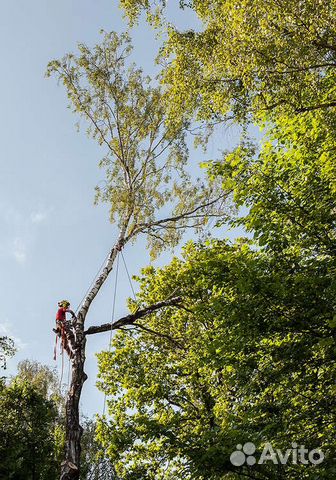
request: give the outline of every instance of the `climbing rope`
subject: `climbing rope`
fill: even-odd
[[[132,282],[131,277],[128,270],[124,256],[122,250],[121,252],[122,258],[127,275],[132,292],[134,301],[136,301],[136,295],[133,286]]]
[[[77,314],[80,307],[88,294],[91,290],[102,270],[107,261],[110,254],[110,250],[105,257],[98,270],[91,282],[89,286],[78,305],[74,313]],[[64,353],[63,340],[64,332],[62,332],[60,342],[60,355],[62,356],[61,371],[60,386],[61,388],[63,378],[64,370]],[[68,375],[67,384],[69,390],[70,382],[71,359],[69,356],[68,369]],[[56,336],[54,351],[54,360],[56,360],[58,337]],[[119,268],[119,256],[117,262],[117,271]],[[113,309],[115,309],[115,298],[114,301],[114,305]],[[125,263],[126,270],[127,268]],[[114,311],[113,314],[114,317]]]
[[[117,257],[117,261],[115,279],[114,291],[112,307],[111,318],[111,326],[109,340],[108,354],[110,354],[111,350],[111,346],[113,329],[113,325],[115,313],[116,296],[117,292],[118,277],[119,271],[119,254]],[[106,405],[106,391],[104,392],[103,415],[104,416],[105,415]]]
[[[69,391],[70,383],[70,376],[71,364],[71,360],[69,356],[68,365],[68,375],[67,388]]]
[[[112,340],[113,328],[112,328],[115,316],[115,310],[118,281],[120,258],[119,254],[117,256],[116,269],[113,299],[111,318],[111,327],[110,331],[108,353],[112,352],[111,351],[111,346]],[[99,275],[107,261],[107,260],[111,252],[108,252],[94,277],[91,282],[89,286],[78,305],[75,311],[76,314],[88,294],[91,290]],[[132,293],[134,301],[136,301],[136,296],[131,277],[122,250],[120,252],[128,280]],[[63,333],[62,331],[61,341],[60,343],[62,360],[60,386],[62,385],[63,376],[64,372],[64,349],[62,340],[63,338]],[[68,390],[70,385],[70,380],[71,360],[69,356],[68,371],[68,378],[67,380]],[[105,415],[106,405],[106,391],[104,394],[103,417]],[[56,360],[57,336],[56,338],[56,343],[54,351],[54,355]]]
[[[60,389],[62,386],[63,375],[64,369],[64,348],[62,342],[61,345],[61,370],[60,385]]]
[[[113,298],[111,318],[111,326],[109,339],[108,354],[110,354],[111,350],[112,339],[113,331],[113,324],[115,317],[115,310],[117,290],[118,283],[119,267],[119,262],[120,258],[118,254],[117,261],[115,279],[114,291]],[[131,278],[122,250],[120,252],[129,283],[133,296],[134,301],[136,301],[136,296],[135,292]],[[105,416],[106,406],[106,396],[107,398],[106,391],[104,393],[104,398],[103,411],[102,416]]]

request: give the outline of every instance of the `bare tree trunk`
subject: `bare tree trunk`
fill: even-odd
[[[124,245],[125,241],[125,234],[128,222],[126,222],[124,227],[121,231],[116,245],[111,250],[105,266],[86,297],[79,311],[75,327],[76,335],[74,353],[74,357],[72,360],[72,369],[71,382],[66,403],[66,430],[65,459],[62,463],[60,480],[78,480],[80,475],[81,438],[83,430],[80,424],[79,406],[82,389],[87,377],[84,371],[85,359],[86,336],[84,330],[85,319],[91,304],[112,270],[114,262],[118,253]]]
[[[65,459],[61,467],[61,480],[78,480],[80,473],[81,439],[83,430],[80,424],[79,417],[79,405],[82,388],[87,376],[84,371],[85,357],[85,350],[86,338],[84,334],[84,322],[78,322],[76,328],[76,345],[74,355],[72,362],[72,371],[70,388],[67,396],[66,409],[66,434]]]

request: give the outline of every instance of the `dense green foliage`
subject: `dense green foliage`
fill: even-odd
[[[192,0],[180,4],[195,11],[202,25],[200,30],[179,31],[172,25],[168,26],[168,40],[165,45],[164,56],[172,59],[163,73],[163,78],[169,89],[169,102],[172,117],[196,116],[200,119],[210,119],[234,115],[236,119],[244,120],[252,115],[259,118],[273,109],[277,112],[287,109],[292,112],[300,112],[336,106],[336,99],[334,90],[335,78],[336,54],[335,34],[336,4],[334,0],[277,1],[272,0]],[[143,9],[152,14],[159,13],[157,4],[164,6],[165,2],[134,0],[121,0],[120,3],[133,22]]]
[[[51,480],[59,478],[59,464],[63,458],[65,421],[64,414],[65,400],[60,389],[60,379],[55,371],[47,366],[34,361],[25,360],[18,363],[18,372],[8,385],[1,383],[0,394],[0,434],[1,438],[0,455],[0,478],[6,480]],[[81,473],[81,479],[100,480],[112,480],[116,478],[112,464],[103,456],[100,443],[95,439],[95,422],[83,418],[82,466]]]
[[[197,209],[202,202],[212,207],[222,187],[223,201],[231,191],[238,218],[232,216],[230,223],[254,234],[254,240],[241,239],[233,243],[214,240],[205,245],[196,242],[186,245],[182,259],[175,258],[166,268],[143,270],[137,304],[130,302],[131,310],[163,300],[179,292],[184,304],[148,316],[114,336],[112,352],[99,354],[101,388],[107,393],[111,420],[101,419],[98,425],[98,440],[93,438],[94,424],[88,424],[83,475],[99,471],[100,440],[122,480],[241,479],[330,479],[335,477],[335,415],[336,289],[335,276],[336,224],[335,117],[336,1],[306,0],[202,0],[180,1],[181,7],[194,9],[203,26],[197,31],[179,31],[164,21],[165,1],[119,0],[133,24],[144,9],[150,22],[167,33],[160,57],[165,60],[161,78],[163,89],[128,62],[131,46],[127,35],[105,34],[102,44],[91,50],[81,43],[78,56],[71,54],[50,63],[48,73],[55,74],[64,84],[73,109],[89,123],[89,132],[107,152],[100,164],[106,171],[106,184],[97,190],[97,199],[110,203],[111,220],[125,227],[127,238],[145,232],[154,255],[167,245],[177,245],[186,226],[199,230],[218,209]],[[206,163],[210,185],[193,184],[187,170],[186,128],[195,120],[211,127],[230,118],[245,128],[252,122],[264,129],[264,137],[259,146],[245,136],[237,147]],[[294,463],[234,467],[229,454],[246,441],[253,441],[259,454],[267,442],[284,451],[295,442],[309,449],[321,448],[326,457],[321,465]],[[158,214],[170,207],[170,220],[160,221]],[[228,223],[226,215],[218,223]]]
[[[27,381],[12,381],[8,387],[2,384],[0,394],[0,435],[1,439],[0,448],[0,478],[18,480],[51,480],[57,478],[58,467],[55,455],[54,429],[57,416],[57,411],[54,403],[43,396],[38,389]]]
[[[162,56],[173,59],[163,72],[163,82],[167,85],[168,111],[171,121],[196,119],[212,123],[230,117],[244,124],[252,119],[264,128],[264,138],[259,146],[245,137],[237,147],[206,164],[211,180],[221,181],[224,191],[231,191],[241,217],[231,219],[230,223],[252,233],[255,240],[241,240],[231,244],[225,241],[213,241],[206,245],[191,243],[184,249],[183,259],[175,259],[165,268],[144,270],[140,283],[139,303],[145,305],[162,300],[177,292],[184,298],[181,308],[170,308],[140,321],[131,330],[118,332],[114,339],[112,352],[99,354],[101,386],[108,394],[111,420],[102,419],[99,425],[99,436],[122,479],[204,479],[281,478],[286,479],[335,478],[335,397],[336,307],[335,260],[336,240],[335,101],[334,93],[335,45],[335,3],[331,1],[200,1],[188,2],[203,22],[202,31],[179,32],[170,24]],[[267,441],[284,451],[295,442],[309,449],[321,448],[326,457],[320,466],[287,463],[234,467],[229,459],[237,444],[253,441],[259,454]],[[120,1],[133,22],[144,8],[155,23],[153,2]],[[162,11],[157,11],[162,25]]]
[[[153,478],[157,471],[160,478],[212,479],[253,477],[257,473],[264,478],[333,478],[335,471],[333,460],[335,453],[335,379],[334,356],[336,351],[335,210],[334,118],[331,112],[307,112],[296,116],[278,116],[258,152],[249,142],[243,143],[232,152],[227,152],[221,161],[208,163],[210,174],[221,178],[225,189],[233,191],[235,203],[248,212],[231,223],[241,225],[255,234],[255,243],[243,242],[233,245],[214,241],[210,246],[192,245],[186,248],[183,260],[175,260],[163,270],[148,269],[141,281],[141,302],[150,303],[166,298],[174,291],[180,291],[184,300],[184,308],[168,310],[144,321],[134,332],[121,332],[114,339],[114,353],[100,355],[100,366],[105,388],[111,396],[110,407],[114,414],[111,424],[101,423],[100,434],[124,478]],[[260,452],[267,441],[285,451],[294,441],[310,449],[321,447],[327,457],[320,467],[289,464],[280,468],[271,464],[235,469],[228,460],[237,443],[253,441]]]
[[[226,152],[220,161],[208,164],[213,175],[222,177],[224,187],[233,191],[235,203],[240,207],[244,207],[249,212],[239,220],[233,220],[233,225],[242,224],[246,230],[253,232],[259,244],[282,255],[290,253],[299,254],[306,257],[313,256],[316,261],[322,256],[333,256],[336,251],[336,186],[335,139],[336,115],[311,112],[292,117],[286,116],[278,117],[276,124],[269,128],[263,140],[260,151],[256,153],[255,146],[244,142],[231,152]]]
[[[28,360],[24,360],[18,363],[18,372],[15,378],[15,382],[27,382],[32,386],[45,398],[53,401],[62,415],[62,405],[64,402],[64,398],[62,395],[60,381],[57,371],[48,366],[35,361]]]
[[[147,328],[159,332],[160,336],[141,329],[133,332],[119,332],[113,342],[114,352],[100,354],[100,370],[106,391],[110,396],[109,405],[113,418],[110,424],[101,423],[100,434],[123,479],[177,478],[219,479],[235,470],[228,460],[237,443],[252,441],[261,449],[267,440],[275,447],[286,449],[295,441],[309,448],[321,447],[328,455],[319,474],[324,478],[331,478],[335,472],[333,468],[335,407],[334,326],[335,285],[327,260],[322,258],[317,262],[302,259],[294,254],[283,259],[265,252],[257,252],[246,243],[231,245],[218,241],[207,247],[190,244],[185,250],[183,260],[174,259],[168,267],[156,271],[152,268],[147,269],[141,281],[141,301],[147,304],[166,297],[177,287],[185,299],[181,309],[168,309],[140,323]],[[268,465],[254,467],[268,478],[308,478],[316,473],[316,468],[289,465],[281,471]]]

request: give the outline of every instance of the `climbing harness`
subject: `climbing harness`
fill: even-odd
[[[60,384],[60,389],[62,386],[63,377],[64,371],[64,352],[66,351],[69,357],[69,371],[70,369],[70,361],[73,356],[73,347],[75,343],[75,334],[73,330],[73,322],[76,318],[74,314],[68,307],[70,307],[70,302],[67,300],[62,300],[58,302],[59,309],[57,313],[56,320],[56,327],[57,328],[53,329],[56,335],[55,341],[54,354],[54,362],[57,358],[57,354],[58,340],[60,344],[61,367]],[[67,321],[66,316],[67,312],[72,314],[72,321]],[[67,382],[69,383],[69,377]]]
[[[69,340],[68,342],[66,327],[63,322],[58,322],[58,328],[60,328],[60,333],[56,333],[55,345],[54,350],[54,356],[53,358],[55,362],[57,359],[57,351],[58,339],[60,339],[60,349],[61,365],[60,388],[62,385],[64,370],[64,351],[67,351],[69,358],[68,385],[69,383],[70,370],[70,366],[72,355],[72,350],[70,349]]]

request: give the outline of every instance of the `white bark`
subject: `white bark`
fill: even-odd
[[[128,220],[121,230],[117,241],[111,250],[106,263],[101,273],[90,290],[78,312],[75,329],[76,333],[76,340],[74,352],[74,357],[72,361],[72,371],[70,388],[67,396],[66,409],[66,433],[65,460],[61,466],[61,480],[78,480],[80,473],[80,463],[82,428],[80,425],[79,405],[82,388],[87,376],[84,371],[86,338],[84,331],[84,325],[86,316],[93,301],[112,270],[116,258],[118,253],[123,247],[125,243],[125,235],[127,230]]]

